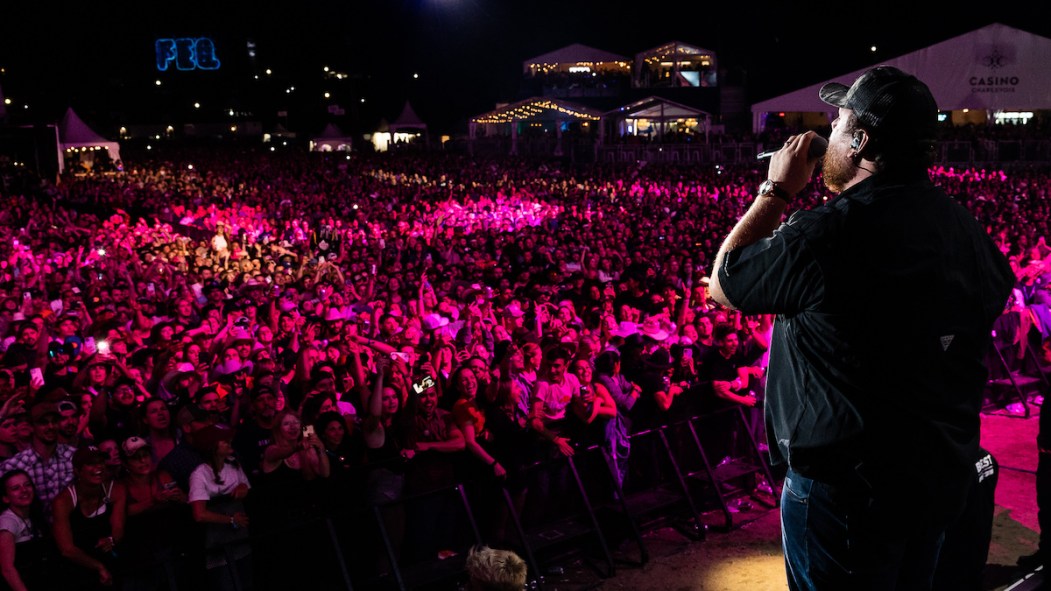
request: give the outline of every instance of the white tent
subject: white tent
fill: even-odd
[[[683,87],[717,87],[717,59],[715,53],[710,50],[678,41],[672,41],[659,46],[636,54],[634,61],[634,81],[637,87],[656,87],[660,86]]]
[[[1048,59],[1051,55],[1051,39],[996,23],[876,65],[891,65],[916,76],[929,86],[940,110],[951,111],[966,109],[992,111],[1051,109],[1051,72],[1048,68]],[[752,105],[753,131],[761,131],[765,112],[820,112],[834,114],[835,109],[819,100],[818,91],[824,83],[834,81],[850,85],[867,67]]]
[[[115,163],[121,160],[119,144],[104,138],[93,130],[74,112],[72,108],[68,108],[58,127],[59,143],[59,152],[58,157],[60,174],[65,168],[65,158],[76,154],[82,162],[91,165],[94,161],[94,153],[100,150],[106,150],[111,160]]]
[[[518,102],[504,105],[492,111],[470,118],[468,125],[469,147],[480,134],[484,136],[504,135],[503,131],[508,131],[511,139],[510,154],[517,154],[517,145],[520,125],[534,124],[542,128],[545,123],[553,126],[557,140],[555,155],[561,155],[562,135],[562,124],[570,122],[578,122],[583,126],[600,123],[603,114],[595,109],[560,99],[544,97],[533,97]]]
[[[418,137],[427,133],[428,127],[415,112],[407,100],[401,113],[393,123],[387,123],[387,119],[381,119],[376,132],[366,136],[367,140],[371,142],[377,152],[385,152],[394,144],[405,144],[417,141]]]
[[[334,124],[329,122],[319,134],[311,139],[309,143],[309,147],[310,151],[321,151],[325,152],[336,151],[342,151],[349,152],[352,148],[352,137],[347,135]]]
[[[708,112],[657,96],[650,96],[605,113],[603,119],[613,122],[618,136],[633,135],[647,135],[652,134],[661,138],[666,132],[681,131],[707,135],[710,128],[711,116]]]
[[[418,117],[407,100],[399,117],[389,127],[389,131],[394,134],[406,132],[427,132],[427,125]]]
[[[590,71],[594,70],[617,69],[627,71],[628,65],[631,60],[623,56],[577,43],[562,48],[527,60],[523,61],[523,74],[534,74],[556,71],[569,71],[569,68],[586,67]]]

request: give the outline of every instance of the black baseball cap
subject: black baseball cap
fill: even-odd
[[[867,70],[849,87],[843,84],[833,82],[823,85],[819,92],[820,99],[827,104],[852,110],[858,119],[862,127],[879,139],[933,141],[936,135],[937,115],[937,105],[927,85],[915,77],[895,67],[883,65]]]

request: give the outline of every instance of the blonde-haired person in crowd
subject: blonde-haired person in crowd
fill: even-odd
[[[467,591],[522,591],[525,587],[527,576],[527,566],[523,559],[512,551],[490,548],[486,546],[479,546],[471,549],[466,560],[465,566],[468,576]]]

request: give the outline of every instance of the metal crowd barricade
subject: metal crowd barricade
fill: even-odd
[[[599,523],[574,457],[568,456],[559,456],[549,459],[537,461],[523,468],[530,479],[530,495],[535,494],[534,487],[545,480],[553,488],[566,488],[564,497],[542,499],[538,510],[536,499],[520,513],[515,507],[508,490],[503,488],[503,496],[522,546],[522,552],[531,572],[536,573],[539,588],[543,586],[544,561],[539,558],[543,554],[579,554],[589,562],[602,577],[614,576],[615,568],[613,558],[603,530]],[[569,547],[569,543],[591,537],[606,565],[602,571],[589,561],[592,557],[583,552],[584,546]],[[562,481],[562,477],[571,477],[571,481]]]
[[[769,467],[748,427],[742,406],[735,406],[697,415],[678,423],[688,436],[687,445],[679,446],[680,460],[687,466],[682,476],[688,481],[691,496],[704,506],[714,505],[723,515],[722,531],[728,531],[735,526],[734,512],[731,508],[731,501],[747,496],[772,508],[779,506],[780,499],[773,489],[775,481]],[[708,446],[701,440],[706,426],[717,421],[721,421],[732,430],[734,436],[721,443],[729,443],[724,460],[713,464],[711,460],[711,440]],[[767,498],[758,493],[757,474],[771,487]]]
[[[649,556],[640,532],[662,524],[669,523],[684,535],[693,540],[704,539],[705,533],[700,511],[691,494],[667,435],[667,425],[636,431],[630,435],[631,449],[629,460],[629,472],[624,486],[620,491],[624,511],[630,518],[633,525],[632,529],[639,547],[641,564],[648,562]]]
[[[373,507],[373,512],[380,529],[380,533],[390,566],[390,575],[396,588],[400,590],[416,589],[452,581],[463,573],[467,553],[470,547],[483,543],[470,503],[465,493],[463,484],[458,483],[453,486],[434,490],[402,498]],[[397,504],[406,505],[454,492],[465,513],[473,543],[456,545],[455,555],[447,557],[436,557],[409,565],[398,555],[385,524],[383,510]],[[387,581],[380,579],[381,585]],[[405,531],[409,531],[408,522]]]
[[[519,553],[527,563],[532,588],[543,589],[546,568],[563,564],[568,556],[581,556],[602,577],[614,576],[615,564],[610,539],[637,545],[640,566],[651,559],[642,533],[668,524],[693,541],[704,539],[706,511],[721,511],[726,531],[735,526],[729,501],[736,496],[754,493],[754,474],[760,474],[773,486],[773,477],[748,429],[740,406],[638,431],[630,435],[629,471],[622,488],[616,479],[608,452],[603,445],[579,446],[572,457],[557,455],[522,467],[522,482],[528,483],[527,505],[519,511],[506,484],[494,480],[462,481],[370,506],[348,499],[346,490],[318,519],[250,536],[253,547],[280,535],[279,544],[300,544],[308,535],[326,556],[317,563],[325,568],[326,589],[425,589],[464,581],[464,561],[471,546],[478,544],[503,545]],[[409,507],[441,497],[448,509],[448,527],[433,528],[410,519],[404,520],[407,548],[399,548],[384,518],[385,511]],[[741,453],[723,465],[712,464],[705,436],[710,420],[722,419],[737,427]],[[505,503],[509,535],[504,539],[485,539],[476,519],[478,502],[472,497],[476,485],[486,503]],[[423,544],[409,540],[426,534],[441,537],[436,543],[452,551],[440,559]],[[231,559],[227,567],[234,587],[244,588]],[[359,485],[374,465],[362,468]],[[256,588],[266,588],[267,581],[257,581]],[[173,581],[167,586],[174,591],[178,585]],[[775,494],[770,506],[778,506]],[[410,547],[417,550],[414,561]]]

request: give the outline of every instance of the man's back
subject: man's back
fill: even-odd
[[[746,312],[781,312],[773,337],[768,388],[768,417],[781,454],[803,475],[817,476],[848,471],[865,461],[872,478],[904,472],[916,476],[934,476],[931,465],[943,468],[942,476],[964,476],[978,439],[981,392],[986,375],[983,361],[991,324],[1000,311],[1014,277],[1002,256],[972,215],[923,178],[888,178],[885,174],[855,186],[821,209],[797,213],[769,240],[789,243],[777,264],[784,267],[777,278],[760,280],[752,292],[731,300]],[[749,272],[760,266],[743,260]],[[736,261],[729,259],[728,268],[733,273]]]

